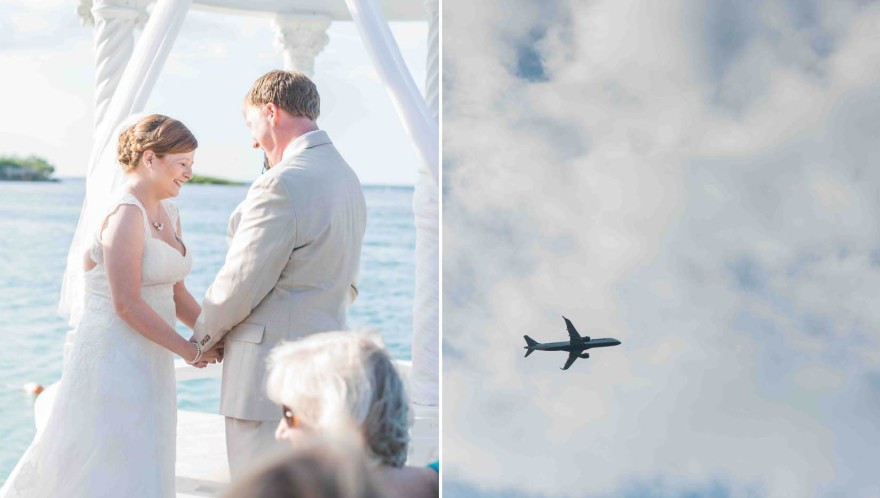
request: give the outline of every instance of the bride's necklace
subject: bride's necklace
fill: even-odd
[[[144,206],[144,211],[147,215],[149,221],[152,226],[158,231],[162,231],[164,228],[164,223],[160,222],[155,222],[152,218],[149,213]],[[133,190],[128,190],[137,198],[139,197],[135,194]],[[143,205],[142,201],[140,205]],[[140,202],[140,199],[137,200]]]

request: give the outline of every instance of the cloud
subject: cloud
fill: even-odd
[[[880,98],[880,7],[852,2],[680,2],[633,1],[557,2],[541,14],[535,2],[445,3],[444,12],[444,459],[453,488],[552,496],[871,496],[880,492],[865,458],[880,441],[871,421],[880,406],[878,315],[869,302],[880,291],[877,176],[873,167]],[[560,314],[571,317],[583,335],[620,338],[622,346],[598,352],[560,374],[564,356],[544,352],[522,359],[522,334],[547,342],[566,337]],[[523,40],[533,43],[523,64]]]
[[[90,29],[84,28],[75,13],[76,6],[71,3],[52,0],[36,2],[5,2],[0,5],[0,50],[28,51],[50,48],[62,48],[83,39],[90,40]]]

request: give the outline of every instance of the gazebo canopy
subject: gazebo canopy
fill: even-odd
[[[194,0],[192,8],[218,9],[233,11],[260,13],[323,15],[338,21],[351,21],[352,17],[346,5],[344,0]],[[422,3],[409,0],[378,0],[385,17],[390,21],[423,21],[427,19],[427,13]]]

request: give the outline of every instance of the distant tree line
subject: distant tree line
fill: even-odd
[[[53,166],[44,159],[37,156],[31,156],[24,158],[9,156],[0,156],[0,181],[55,181],[51,177],[55,170]],[[231,185],[243,185],[243,183],[214,177],[194,175],[190,181],[191,183],[196,184]]]
[[[39,181],[48,181],[52,180],[51,176],[56,169],[44,159],[36,156],[30,156],[25,158],[21,158],[9,156],[0,156],[0,180]]]
[[[193,175],[191,179],[188,183],[195,184],[227,185],[243,185],[242,182],[233,181],[220,178],[198,175]]]

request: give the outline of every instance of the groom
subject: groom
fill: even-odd
[[[365,199],[358,178],[316,122],[320,109],[319,95],[313,82],[300,72],[272,71],[259,78],[246,96],[244,113],[255,147],[264,149],[268,170],[254,182],[230,222],[230,247],[223,267],[208,290],[194,330],[194,338],[205,350],[225,343],[220,411],[226,418],[226,441],[230,470],[234,477],[275,444],[274,431],[281,417],[281,408],[268,399],[266,392],[266,357],[278,343],[317,332],[346,329],[346,311],[357,295],[356,283],[366,219]]]

